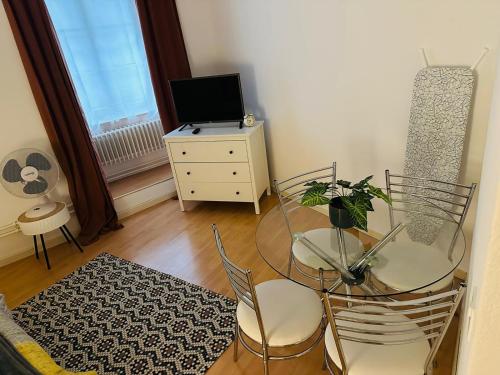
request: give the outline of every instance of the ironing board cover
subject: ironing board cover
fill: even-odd
[[[470,67],[458,66],[433,66],[424,68],[417,73],[415,80],[410,112],[410,117],[404,168],[405,175],[456,183],[459,176],[464,143],[471,107],[475,81],[474,73]],[[414,214],[407,229],[410,238],[429,245],[433,243],[439,233],[443,221],[438,219],[433,221],[423,220],[421,215]],[[406,188],[406,193],[422,194],[422,189],[412,188]],[[443,199],[450,198],[446,194],[432,191],[432,196]],[[434,187],[444,190],[450,190],[451,186],[433,183]],[[422,185],[422,181],[413,180],[412,185]],[[450,208],[445,205],[441,205],[445,209]],[[430,191],[425,191],[428,196]]]

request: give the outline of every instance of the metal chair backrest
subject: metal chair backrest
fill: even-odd
[[[294,234],[289,216],[291,212],[300,207],[302,196],[309,187],[304,185],[313,181],[327,183],[331,184],[332,189],[328,193],[333,199],[334,195],[334,191],[333,188],[336,187],[336,162],[333,162],[331,166],[303,173],[300,174],[282,181],[274,180],[274,184],[279,200],[280,207],[287,225],[289,231],[292,238]]]
[[[426,360],[424,369],[428,369],[432,362],[462,298],[466,285],[462,283],[459,288],[432,296],[404,301],[382,301],[330,295],[324,289],[323,298],[327,318],[330,324],[342,367],[342,373],[347,375],[346,361],[342,346],[342,341],[351,341],[368,344],[379,345],[402,345],[417,342],[423,340],[429,340],[430,350]]]
[[[220,255],[223,265],[228,277],[229,281],[238,301],[242,301],[248,306],[255,311],[262,339],[262,343],[266,343],[266,339],[260,310],[256,294],[255,287],[251,271],[247,269],[242,269],[230,260],[228,258],[224,249],[220,235],[216,225],[213,223],[211,227],[214,234],[216,245]]]
[[[392,201],[392,205],[389,206],[391,226],[394,227],[394,211],[401,211],[413,216],[416,223],[419,215],[423,215],[434,218],[434,228],[418,228],[418,235],[427,237],[431,239],[436,236],[435,229],[439,229],[443,222],[451,222],[456,224],[455,230],[448,255],[451,260],[453,249],[459,233],[463,225],[468,211],[477,185],[474,183],[467,185],[453,183],[419,177],[391,174],[389,170],[385,170],[387,192]]]

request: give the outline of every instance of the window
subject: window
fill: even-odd
[[[158,117],[158,113],[150,76],[137,12],[134,0],[45,0],[50,15],[81,105],[92,134],[98,134],[105,130]]]

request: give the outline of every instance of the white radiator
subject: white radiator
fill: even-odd
[[[95,149],[108,181],[116,180],[157,166],[168,162],[168,158],[165,144],[162,139],[164,131],[160,120],[154,120],[117,129],[93,136],[93,141]]]

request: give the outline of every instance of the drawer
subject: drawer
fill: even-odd
[[[245,141],[215,141],[213,142],[178,142],[170,143],[170,148],[173,160],[173,162],[244,162],[248,161]]]
[[[174,163],[174,167],[179,181],[186,183],[195,182],[250,182],[250,172],[248,163]]]
[[[201,182],[197,183],[193,182],[194,183],[185,183],[180,186],[183,201],[184,200],[217,201],[228,201],[253,202],[252,186],[251,183],[211,183]]]

